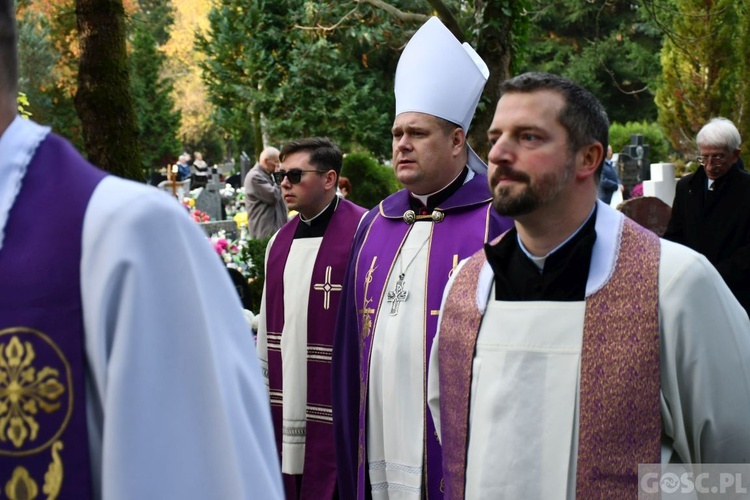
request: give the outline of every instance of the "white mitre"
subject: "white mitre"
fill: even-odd
[[[398,63],[395,79],[396,116],[406,112],[418,112],[432,115],[459,125],[467,134],[485,84],[489,76],[489,69],[483,60],[468,43],[461,44],[458,40],[442,23],[437,17],[432,17],[414,34],[403,51]],[[469,146],[469,167],[479,173],[486,173],[487,169],[486,165]]]

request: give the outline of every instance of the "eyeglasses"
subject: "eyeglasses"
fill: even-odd
[[[274,179],[277,184],[281,184],[286,176],[288,177],[290,184],[298,184],[301,180],[303,173],[311,172],[315,172],[319,174],[326,173],[319,170],[312,170],[292,169],[288,171],[280,170],[275,171],[272,175]]]
[[[710,162],[714,165],[721,165],[725,162],[726,158],[726,154],[718,153],[720,154],[702,155],[698,155],[697,160],[700,164],[704,166]]]

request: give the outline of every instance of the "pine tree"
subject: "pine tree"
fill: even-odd
[[[740,22],[738,15],[738,6],[734,0],[681,0],[674,3],[676,15],[663,22],[667,36],[661,54],[663,83],[656,95],[660,123],[676,149],[684,154],[691,155],[696,151],[695,136],[701,127],[712,117],[722,116],[741,124],[743,106],[738,104],[749,82],[740,78],[740,70],[745,64],[746,53],[742,51],[744,41],[737,33]]]
[[[171,96],[172,86],[170,81],[159,77],[165,57],[158,49],[155,37],[147,23],[136,20],[132,44],[132,52],[130,58],[132,91],[134,98],[139,132],[138,137],[142,158],[142,166],[146,177],[151,168],[159,168],[169,163],[180,149],[180,144],[177,138],[180,118],[180,113],[174,110],[174,103]]]

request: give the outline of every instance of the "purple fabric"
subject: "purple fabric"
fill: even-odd
[[[40,145],[29,167],[17,199],[10,212],[0,256],[0,274],[2,281],[0,292],[0,347],[5,361],[21,353],[9,345],[22,346],[26,369],[33,367],[33,380],[46,382],[36,386],[36,395],[51,406],[21,406],[23,412],[40,424],[35,438],[29,432],[20,447],[8,440],[0,440],[0,484],[6,486],[17,466],[25,468],[38,487],[41,497],[47,471],[57,454],[63,467],[59,498],[90,499],[91,491],[84,376],[85,364],[83,317],[80,281],[83,220],[92,192],[106,174],[87,163],[64,139],[50,134]],[[23,384],[29,390],[28,381]]]
[[[336,487],[336,467],[331,416],[327,409],[331,408],[331,382],[330,360],[320,360],[332,349],[333,333],[341,292],[344,276],[354,234],[365,209],[342,199],[330,220],[317,255],[312,274],[308,307],[307,417],[306,428],[305,463],[300,492],[296,492],[296,482],[285,478],[285,485],[295,485],[295,491],[287,490],[287,497],[317,499],[332,498]],[[266,287],[266,309],[268,332],[282,333],[284,324],[283,278],[285,267],[296,230],[300,222],[298,215],[281,228],[269,253]],[[283,384],[281,351],[268,349],[269,387],[281,394]],[[282,449],[282,408],[280,399],[273,398],[272,413],[278,450]],[[333,287],[326,287],[326,282]]]
[[[402,216],[409,208],[408,191],[401,190],[383,201],[379,206],[369,212],[358,230],[346,280],[334,341],[333,384],[334,422],[339,473],[339,492],[342,498],[370,498],[366,461],[365,423],[370,352],[374,325],[392,265],[411,227],[403,221]],[[478,175],[463,186],[438,209],[446,214],[445,220],[435,224],[429,250],[425,353],[429,353],[437,326],[437,315],[430,312],[439,310],[443,290],[455,263],[477,251],[484,242],[502,233],[513,224],[509,219],[499,217],[488,203],[491,199],[486,176]],[[441,498],[442,459],[429,411],[425,408],[427,445],[427,498]],[[366,297],[370,321],[369,334],[364,335],[362,308]]]

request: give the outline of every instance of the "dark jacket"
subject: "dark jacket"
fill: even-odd
[[[704,255],[717,269],[727,284],[746,311],[750,311],[750,174],[734,165],[727,174],[715,182],[713,191],[707,191],[707,177],[702,166],[694,173],[683,178],[678,182],[670,221],[664,238],[687,246]]]
[[[610,203],[614,192],[618,190],[620,182],[614,165],[611,160],[605,160],[602,169],[601,176],[598,188],[598,198],[606,204]]]

